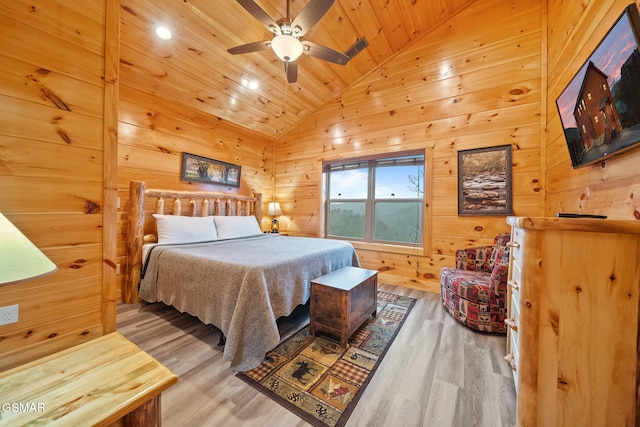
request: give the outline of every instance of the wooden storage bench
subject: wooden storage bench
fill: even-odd
[[[345,267],[311,281],[310,324],[310,333],[314,336],[316,332],[324,332],[339,338],[342,346],[347,347],[349,337],[371,316],[375,316],[377,308],[377,271],[354,267]]]
[[[126,426],[157,426],[161,425],[160,402],[161,393],[179,380],[176,375],[119,333],[114,332],[1,373],[0,378],[0,426],[44,425],[99,426],[117,425]]]

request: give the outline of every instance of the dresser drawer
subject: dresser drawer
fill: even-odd
[[[516,302],[518,302],[521,284],[523,259],[522,258],[523,253],[520,242],[522,242],[524,238],[522,235],[522,231],[518,229],[512,229],[512,239],[509,244],[510,250],[510,257],[508,279],[509,294],[514,294]]]
[[[513,376],[516,390],[516,394],[518,391],[518,378],[520,363],[520,354],[518,344],[518,332],[509,328],[508,333],[509,352],[505,358],[512,371]]]
[[[520,309],[518,303],[515,299],[515,294],[512,294],[511,298],[510,309],[507,319],[506,318],[505,323],[510,331],[514,332],[514,333],[517,338],[517,333],[520,327]],[[515,344],[518,345],[518,343],[516,340]]]
[[[520,317],[520,309],[519,305],[520,293],[516,287],[510,286],[508,294],[508,308],[507,319],[504,321],[507,326],[507,344],[506,349],[507,353],[505,359],[512,371],[517,390],[517,384],[518,370],[520,358],[519,355],[519,339]]]
[[[509,266],[509,278],[516,280],[520,282],[522,275],[521,273],[522,269],[523,261],[522,257],[511,256]],[[512,247],[511,250],[515,252],[515,248]],[[521,254],[522,254],[522,251],[516,251]]]
[[[511,240],[509,244],[510,248],[511,248],[510,252],[510,256],[521,263],[523,259],[522,247],[524,240],[524,229],[514,228],[512,230]]]
[[[515,305],[517,306],[520,302],[521,289],[522,283],[521,278],[522,276],[520,266],[514,259],[510,264],[507,285],[508,293],[507,308],[508,310],[507,315],[510,316],[511,306]]]

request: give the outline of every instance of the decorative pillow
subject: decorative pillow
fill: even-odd
[[[214,216],[214,221],[217,232],[218,238],[223,239],[252,236],[254,235],[263,234],[255,217],[256,216]]]
[[[164,244],[185,243],[218,240],[217,232],[211,216],[207,217],[194,217],[174,215],[168,215],[152,214],[156,219],[158,238],[158,244]]]

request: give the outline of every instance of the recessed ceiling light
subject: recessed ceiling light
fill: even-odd
[[[168,40],[171,39],[172,35],[171,31],[166,27],[162,26],[158,26],[155,30],[156,35],[160,38],[164,40]]]
[[[241,77],[241,85],[251,90],[255,90],[258,89],[259,85],[258,80],[252,79],[251,80],[246,78],[247,77]]]

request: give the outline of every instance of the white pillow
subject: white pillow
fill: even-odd
[[[194,217],[174,215],[168,215],[152,214],[156,218],[156,222],[158,237],[158,244],[164,244],[185,243],[218,240],[216,229],[211,216],[207,217]]]
[[[262,232],[255,216],[214,216],[214,221],[217,232],[218,238],[223,239],[251,236],[261,234]]]

